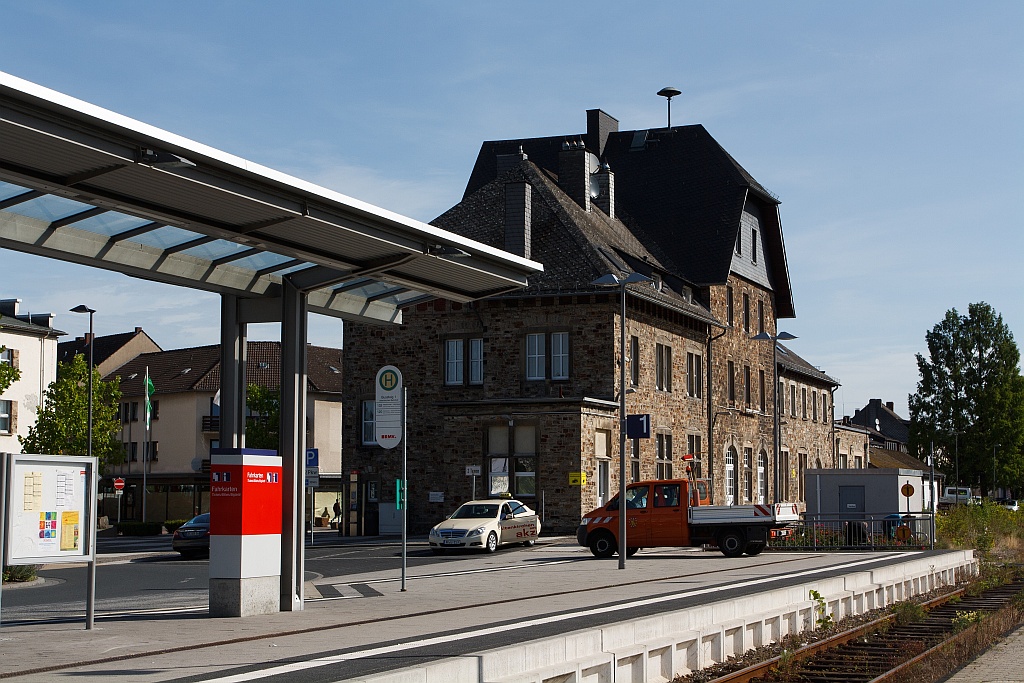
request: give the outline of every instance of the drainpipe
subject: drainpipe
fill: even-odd
[[[726,334],[729,328],[725,328],[717,336],[710,336],[710,325],[706,345],[707,350],[706,355],[707,361],[706,365],[707,383],[707,412],[708,432],[707,447],[709,456],[708,463],[709,477],[711,481],[710,494],[710,501],[714,503],[715,492],[714,459],[714,441],[713,434],[714,424],[713,393],[712,352],[713,342]]]

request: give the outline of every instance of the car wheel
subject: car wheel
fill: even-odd
[[[618,548],[612,535],[606,532],[602,532],[593,535],[588,541],[588,545],[593,555],[598,558],[609,558],[613,556]]]
[[[747,543],[745,550],[745,553],[750,556],[755,556],[761,553],[765,549],[766,545],[763,541],[752,541]]]
[[[536,542],[536,540],[527,540],[522,543],[523,546],[528,547],[534,546]]]
[[[627,557],[631,557],[635,555],[640,549],[639,547],[627,547],[626,555]]]
[[[721,552],[727,557],[738,557],[743,554],[746,544],[741,534],[735,531],[725,531],[718,537],[718,546]]]
[[[488,535],[485,548],[487,553],[493,553],[497,550],[498,546],[498,538],[496,532],[492,532]]]

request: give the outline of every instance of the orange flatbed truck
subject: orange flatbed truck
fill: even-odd
[[[707,480],[687,479],[651,480],[630,484],[626,491],[627,527],[626,534],[627,556],[631,556],[641,548],[716,545],[726,557],[759,554],[768,544],[770,539],[787,536],[792,531],[786,526],[800,518],[795,503],[736,505],[709,505]],[[617,494],[607,504],[592,511],[583,517],[577,530],[577,540],[580,545],[589,548],[595,557],[607,559],[619,551],[619,506]]]

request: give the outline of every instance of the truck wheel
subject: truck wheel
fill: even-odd
[[[752,541],[747,543],[745,550],[745,553],[750,556],[755,556],[759,554],[763,551],[766,546],[765,542],[761,541]]]
[[[588,542],[588,546],[595,557],[604,559],[612,557],[615,553],[617,549],[617,545],[612,535],[606,532],[596,534],[592,535]]]
[[[631,557],[635,555],[640,549],[639,547],[627,547],[626,555],[627,557]]]
[[[718,538],[718,546],[721,552],[727,557],[738,557],[743,554],[746,544],[741,533],[730,530],[721,533]]]
[[[498,546],[498,540],[497,536],[495,532],[491,532],[488,536],[486,542],[485,549],[487,553],[493,553],[497,550]]]

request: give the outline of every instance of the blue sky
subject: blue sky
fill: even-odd
[[[914,353],[925,352],[924,334],[950,309],[985,300],[1003,315],[1019,344],[1024,340],[1024,243],[1021,204],[1024,170],[1024,2],[602,2],[147,2],[1,1],[0,70],[389,209],[428,221],[459,201],[481,140],[584,132],[586,108],[601,108],[619,119],[622,130],[664,126],[666,102],[654,93],[670,84],[684,93],[673,100],[673,124],[701,123],[754,177],[782,199],[782,218],[797,315],[779,327],[800,337],[790,348],[841,381],[836,412],[851,414],[873,397],[893,402],[901,415],[918,378]],[[65,311],[82,302],[96,309],[97,334],[113,334],[141,326],[164,348],[217,343],[217,297],[1,250],[2,298],[20,297],[23,310],[58,313],[56,327],[80,335],[87,320]],[[342,323],[313,315],[310,338],[318,344],[342,345]],[[273,338],[274,329],[255,329],[252,336]]]

